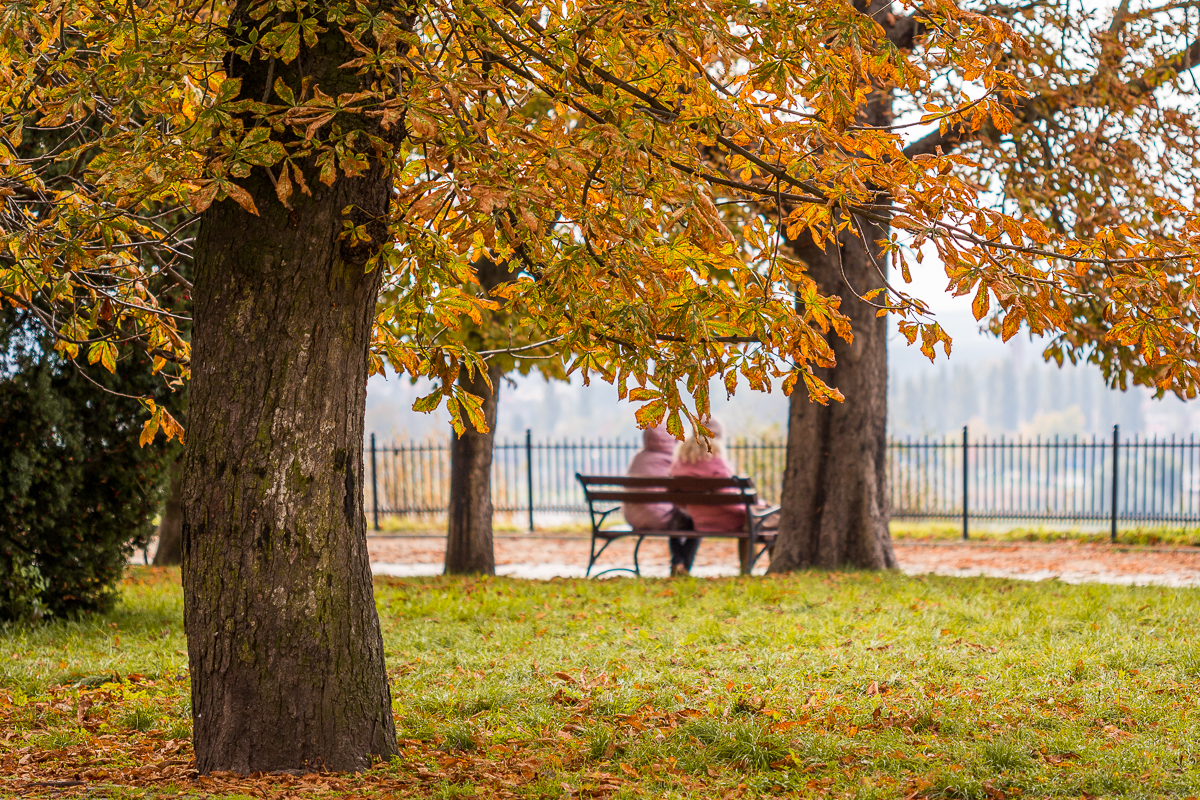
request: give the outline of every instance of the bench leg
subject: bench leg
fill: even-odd
[[[593,552],[590,558],[589,565],[584,577],[591,577],[591,572],[599,558],[609,545],[613,543],[616,539],[607,539],[599,549],[595,549],[595,536],[593,536],[592,547]],[[598,578],[610,572],[628,572],[636,576],[640,577],[640,572],[637,563],[637,549],[635,546],[634,561],[634,568],[624,567],[613,567],[602,570],[596,573],[596,577]],[[638,548],[640,544],[643,537],[639,537]]]
[[[645,538],[644,536],[639,536],[637,544],[636,544],[633,556],[634,562],[634,572],[637,577],[641,577],[640,573],[639,556],[640,547]]]
[[[596,550],[596,534],[593,530],[591,542],[591,552],[588,567],[584,577],[590,577],[590,573],[599,557],[613,540],[608,540],[601,546],[599,550]]]
[[[768,553],[772,549],[773,545],[767,544],[757,551],[759,552],[753,554],[750,563],[749,569],[747,570],[747,574],[750,574],[758,561],[764,553]]]
[[[753,553],[753,542],[747,538],[746,539],[738,538],[738,550],[740,570],[742,575],[747,575],[751,574],[754,562]]]

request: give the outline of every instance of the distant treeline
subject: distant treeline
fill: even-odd
[[[1097,368],[1089,366],[1057,366],[1040,363],[1019,365],[1014,358],[985,365],[960,365],[909,377],[893,374],[889,391],[889,426],[893,435],[943,434],[956,431],[969,424],[981,434],[1022,433],[1028,436],[1106,433],[1116,423],[1128,434],[1151,431],[1162,434],[1195,432],[1191,406],[1170,398],[1157,402],[1146,389],[1137,386],[1125,392],[1108,388]]]

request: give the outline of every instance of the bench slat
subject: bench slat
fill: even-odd
[[[756,494],[752,491],[744,493],[710,493],[671,491],[651,492],[621,491],[588,491],[588,499],[595,501],[631,503],[670,503],[678,505],[728,506],[752,504],[756,502]]]
[[[653,530],[602,530],[596,532],[595,537],[605,539],[616,539],[624,537],[693,538],[729,538],[748,539],[750,534],[746,531],[675,531]],[[768,543],[774,539],[777,532],[774,530],[758,531],[756,535],[756,541]]]
[[[588,476],[577,474],[577,479],[588,492],[592,486],[651,487],[657,487],[687,491],[712,491],[724,488],[752,488],[754,483],[748,478],[740,477],[720,478],[698,477],[672,477]]]

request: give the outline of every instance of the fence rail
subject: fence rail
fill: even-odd
[[[889,440],[887,447],[891,516],[900,519],[961,519],[965,539],[971,520],[1039,521],[1109,523],[1114,537],[1119,522],[1181,524],[1200,523],[1200,443],[1194,439],[1121,438],[1115,425],[1112,438],[970,439],[966,427],[960,437]],[[493,505],[498,514],[521,515],[532,530],[535,514],[565,517],[586,514],[586,505],[574,474],[622,474],[641,444],[634,440],[536,441],[528,430],[523,440],[506,440],[495,443],[492,470]],[[372,481],[367,505],[376,528],[384,515],[430,517],[444,514],[449,501],[450,443],[443,441],[378,444],[373,434],[365,454]],[[734,440],[725,452],[738,474],[751,477],[765,502],[778,502],[786,448],[781,440]]]

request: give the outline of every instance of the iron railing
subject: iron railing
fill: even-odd
[[[1114,537],[1118,523],[1200,524],[1200,442],[1191,437],[1121,439],[1115,425],[1112,438],[983,438],[971,442],[965,427],[961,437],[892,439],[887,445],[891,517],[899,519],[961,519],[964,538],[969,534],[969,520],[1109,523]],[[586,514],[587,507],[574,474],[621,475],[641,444],[634,440],[535,441],[528,430],[523,440],[496,442],[492,470],[493,505],[497,513],[522,517],[532,530],[535,513],[560,518]],[[372,480],[367,505],[376,529],[382,516],[436,516],[445,514],[449,495],[450,453],[446,440],[378,445],[373,434],[365,456]],[[778,502],[785,459],[784,441],[738,440],[727,444],[726,455],[739,475],[751,476],[764,502]]]

